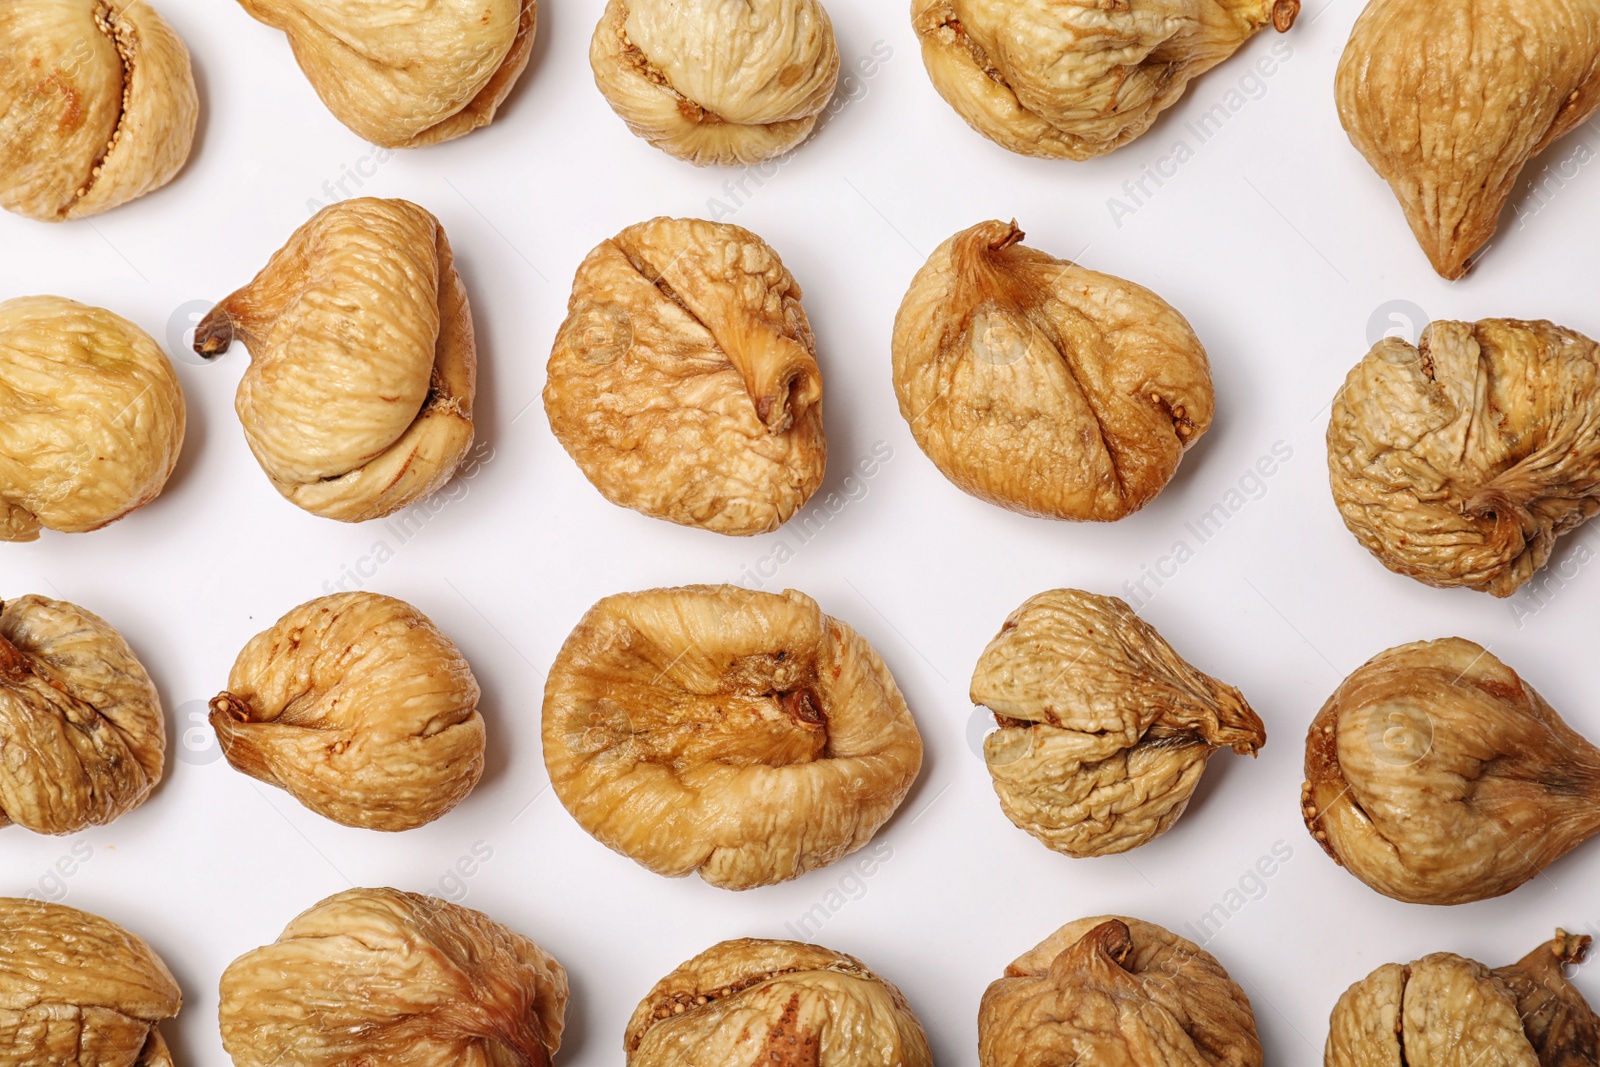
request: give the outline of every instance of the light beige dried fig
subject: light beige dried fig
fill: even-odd
[[[701,1065],[759,1064],[763,1067],[933,1067],[925,1033],[900,990],[852,957],[826,948],[789,941],[746,938],[721,942],[689,960],[657,983],[640,1003],[626,1027],[624,1042],[627,1067],[697,1067]]]
[[[822,483],[826,456],[821,409],[822,386],[812,333],[801,303],[801,288],[762,238],[735,225],[660,218],[630,227],[593,250],[577,271],[567,317],[550,356],[544,402],[555,436],[606,499],[648,515],[725,534],[748,535],[772,531],[790,518]]]
[[[1126,917],[1103,916],[1070,922],[1007,967],[1004,976],[990,984],[979,1003],[979,1067],[1040,1067],[1045,1064],[1134,1067],[1261,1067],[1264,1058],[1249,1000],[1216,959],[1199,946],[1159,926]]]
[[[547,1067],[560,1044],[569,989],[565,970],[545,949],[481,913],[433,898],[392,889],[352,889],[325,899],[291,921],[275,943],[248,952],[230,964],[221,978],[219,1015],[224,1048],[237,1067],[349,1067],[383,1064],[387,1067]]]
[[[840,63],[830,18],[818,0],[609,0],[592,39],[589,57],[598,89],[634,133],[677,158],[700,164],[751,164],[787,153],[810,136],[835,89]]]
[[[444,229],[433,215],[408,201],[365,198],[332,204],[302,226],[251,283],[217,305],[196,328],[194,350],[207,358],[226,351],[236,337],[250,349],[251,361],[234,403],[252,451],[277,490],[298,507],[325,517],[351,522],[383,517],[426,497],[448,482],[472,445],[477,356],[470,308]]]
[[[1114,521],[1141,509],[1169,482],[1184,453],[1211,425],[1214,397],[1207,354],[1182,315],[1147,289],[1023,246],[1017,224],[992,221],[965,230],[943,243],[914,278],[897,315],[893,338],[893,371],[899,407],[920,447],[953,483],[981,499],[1026,514],[1078,520]]]
[[[408,0],[404,3],[374,3],[369,0],[238,0],[245,11],[260,22],[286,33],[298,64],[325,105],[341,123],[372,144],[389,148],[411,148],[447,141],[489,124],[527,65],[536,29],[536,0]]]
[[[884,663],[863,638],[800,592],[773,594],[729,586],[695,586],[610,596],[592,607],[564,643],[547,680],[542,727],[545,761],[555,793],[584,829],[606,845],[658,873],[676,878],[694,872],[720,888],[743,889],[785,881],[833,862],[865,844],[900,804],[921,766],[922,741],[903,698]]]
[[[308,808],[347,826],[401,832],[425,824],[447,813],[471,792],[483,772],[485,726],[477,707],[481,689],[457,647],[419,610],[400,600],[366,591],[321,597],[297,607],[248,643],[231,669],[228,688],[211,701],[210,719],[225,757],[235,769],[287,791]]]
[[[157,1025],[180,1012],[181,991],[167,967],[145,941],[106,919],[64,905],[0,896],[0,1067],[172,1067],[173,1060]]]

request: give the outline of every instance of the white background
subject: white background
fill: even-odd
[[[123,630],[156,680],[173,721],[169,778],[139,810],[72,840],[0,831],[0,893],[48,892],[145,935],[180,978],[187,1004],[166,1032],[181,1065],[226,1065],[215,1023],[219,972],[318,899],[356,884],[430,891],[474,845],[492,850],[462,901],[540,941],[570,969],[573,990],[562,1063],[619,1064],[623,1022],[657,977],[720,938],[777,935],[840,884],[843,866],[742,895],[655,876],[589,839],[548,791],[537,730],[544,672],[572,624],[601,595],[669,583],[735,581],[788,544],[795,554],[765,586],[801,588],[870,638],[905,689],[928,747],[923,775],[879,837],[893,852],[815,938],[860,957],[907,992],[943,1064],[974,1062],[977,1000],[1006,963],[1069,919],[1113,911],[1181,929],[1213,907],[1280,841],[1293,856],[1208,944],[1252,998],[1270,1063],[1319,1063],[1328,1013],[1342,989],[1379,964],[1449,948],[1499,966],[1566,927],[1600,926],[1600,844],[1580,850],[1507,899],[1442,910],[1391,902],[1335,867],[1311,842],[1297,812],[1304,728],[1341,677],[1382,648],[1455,633],[1490,645],[1587,736],[1600,738],[1592,674],[1599,570],[1568,543],[1566,584],[1504,602],[1473,591],[1437,591],[1384,571],[1343,528],[1327,491],[1322,436],[1331,395],[1401,300],[1440,318],[1544,317],[1596,335],[1592,251],[1600,241],[1600,176],[1579,165],[1600,136],[1588,127],[1547,154],[1573,177],[1543,203],[1525,194],[1481,268],[1454,286],[1434,276],[1386,188],[1344,138],[1332,101],[1333,72],[1360,0],[1316,0],[1284,39],[1268,31],[1206,77],[1139,142],[1091,164],[1021,159],[970,132],[927,82],[903,3],[831,2],[846,67],[886,46],[893,54],[808,144],[731,215],[775,246],[803,285],[825,377],[830,473],[823,490],[855,497],[806,545],[789,531],[742,541],[674,526],[607,505],[556,444],[538,399],[575,266],[597,242],[653,214],[707,215],[733,171],[693,169],[633,138],[593,87],[586,56],[600,0],[544,3],[532,64],[495,125],[461,140],[367,164],[374,151],[330,117],[296,67],[284,38],[219,0],[160,0],[193,53],[203,101],[202,132],[189,167],[164,191],[106,215],[54,227],[0,215],[0,297],[45,291],[108,307],[172,346],[197,311],[250,279],[350,167],[376,173],[349,193],[407,197],[437,213],[451,235],[471,297],[480,338],[479,439],[493,450],[419,535],[402,544],[382,522],[350,527],[302,513],[276,495],[248,452],[230,404],[245,352],[203,366],[174,352],[190,408],[184,459],[160,499],[107,530],[0,549],[0,597],[36,592],[81,603]],[[915,269],[950,233],[987,218],[1018,219],[1033,246],[1148,285],[1187,315],[1213,359],[1219,416],[1163,495],[1142,513],[1113,525],[1073,525],[1015,516],[958,492],[917,449],[894,404],[888,351],[893,313]],[[1142,609],[1192,663],[1242,688],[1270,731],[1259,760],[1218,755],[1186,817],[1169,834],[1125,857],[1073,861],[1048,851],[1002,817],[976,744],[967,684],[975,659],[1010,610],[1043,588],[1069,586],[1120,594],[1281,441],[1293,454]],[[483,783],[456,812],[398,837],[339,827],[228,768],[192,715],[219,689],[246,639],[358,563],[382,540],[396,553],[365,586],[413,601],[461,644],[482,685],[492,753]],[[1194,154],[1118,227],[1106,203],[1183,140]],[[1222,129],[1202,145],[1184,125],[1221,103],[1281,41],[1292,50],[1268,77],[1247,81]],[[894,456],[865,484],[844,478],[881,441]],[[76,844],[91,857],[57,882],[48,873]],[[1578,980],[1600,1002],[1600,967]]]

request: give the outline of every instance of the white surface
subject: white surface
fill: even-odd
[[[1569,544],[1561,557],[1575,577],[1538,601],[1434,590],[1385,572],[1344,530],[1328,496],[1321,439],[1331,394],[1369,344],[1369,321],[1386,301],[1411,301],[1436,317],[1541,316],[1596,335],[1592,251],[1600,241],[1600,177],[1579,170],[1522,229],[1511,215],[1484,265],[1455,286],[1434,277],[1386,188],[1345,140],[1332,103],[1332,72],[1360,3],[1318,0],[1286,38],[1267,32],[1206,78],[1141,141],[1092,164],[1023,160],[972,134],[929,86],[902,3],[831,2],[846,65],[887,46],[893,54],[819,134],[731,216],[770,240],[802,283],[825,374],[831,493],[854,498],[808,543],[791,531],[739,541],[654,521],[603,502],[553,440],[537,397],[574,268],[589,248],[626,225],[657,214],[704,215],[734,173],[683,165],[632,137],[594,89],[585,56],[600,0],[545,2],[532,66],[495,126],[444,146],[380,157],[323,110],[279,35],[219,0],[163,0],[159,5],[193,50],[204,99],[203,136],[188,169],[167,190],[105,216],[55,227],[0,215],[0,297],[48,291],[115,309],[162,339],[257,271],[348,167],[376,171],[357,192],[414,199],[444,220],[470,290],[480,338],[479,440],[492,452],[421,532],[403,543],[383,522],[351,527],[306,515],[277,497],[249,455],[230,405],[244,353],[202,367],[176,353],[189,404],[189,437],[177,476],[153,505],[104,531],[0,549],[0,596],[38,592],[82,603],[122,629],[152,673],[175,721],[168,781],[134,813],[73,840],[0,832],[0,892],[47,891],[146,935],[181,979],[187,1006],[166,1032],[183,1067],[226,1065],[215,1024],[217,976],[233,957],[273,938],[299,910],[353,883],[432,891],[476,845],[494,853],[454,895],[546,945],[572,972],[566,1065],[619,1064],[623,1022],[656,978],[719,938],[780,935],[818,902],[843,902],[814,938],[860,957],[905,989],[945,1065],[974,1062],[977,999],[1008,961],[1071,918],[1122,911],[1181,930],[1221,901],[1279,841],[1293,856],[1208,944],[1251,995],[1271,1064],[1319,1063],[1327,1015],[1341,990],[1380,963],[1449,948],[1497,965],[1518,958],[1555,929],[1600,927],[1598,842],[1504,900],[1450,909],[1405,906],[1375,894],[1323,857],[1297,813],[1303,729],[1339,678],[1385,646],[1456,633],[1490,645],[1587,736],[1600,738],[1591,674],[1600,570]],[[603,594],[661,584],[730,581],[765,565],[767,588],[800,587],[875,643],[905,690],[928,746],[924,775],[878,841],[893,850],[852,899],[836,896],[846,864],[742,896],[655,876],[589,839],[548,791],[537,731],[543,672],[579,615]],[[1016,517],[960,493],[918,451],[895,408],[887,351],[893,315],[912,273],[943,238],[983,218],[1016,216],[1035,246],[1150,286],[1188,315],[1214,361],[1220,417],[1164,494],[1141,514],[1111,526],[1082,526]],[[967,683],[975,659],[1007,613],[1032,593],[1061,585],[1119,594],[1184,538],[1197,550],[1142,611],[1195,664],[1242,688],[1270,729],[1259,761],[1219,755],[1189,812],[1171,833],[1127,857],[1078,862],[1053,854],[1004,820],[975,747]],[[481,787],[449,817],[399,837],[341,828],[226,767],[186,718],[219,689],[244,641],[368,556],[379,541],[395,553],[364,585],[415,602],[462,645],[483,687],[493,754]],[[1204,545],[1183,528],[1226,496],[1278,441],[1293,453]],[[1118,227],[1106,203],[1182,142],[1193,155]],[[1187,129],[1278,48],[1290,52],[1206,143]],[[894,453],[869,482],[844,480],[878,441]],[[57,883],[47,872],[75,848],[91,857]],[[1600,966],[1579,980],[1600,1001]],[[1545,162],[1573,156],[1568,138]]]

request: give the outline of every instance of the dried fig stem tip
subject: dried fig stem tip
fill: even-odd
[[[1287,32],[1294,24],[1301,10],[1300,0],[1277,0],[1272,10],[1272,22],[1275,30],[1280,33]]]
[[[1592,937],[1585,935],[1573,935],[1558,927],[1555,938],[1549,945],[1551,952],[1561,963],[1575,965],[1584,963],[1592,944]]]
[[[231,693],[224,691],[210,701],[210,708],[213,714],[225,716],[241,723],[251,721],[251,710],[248,703]]]
[[[219,305],[206,315],[196,328],[193,344],[194,351],[203,358],[210,359],[227,351],[234,338],[234,327],[230,315]]]

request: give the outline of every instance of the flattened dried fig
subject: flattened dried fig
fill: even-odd
[[[1327,435],[1331,488],[1346,525],[1388,569],[1438,587],[1465,586],[1506,598],[1547,562],[1558,538],[1600,511],[1600,349],[1589,338],[1546,322],[1487,319],[1476,323],[1435,321],[1423,331],[1419,348],[1397,338],[1382,339],[1348,375],[1333,404]]]
[[[224,755],[234,768],[287,791],[305,806],[344,825],[389,831],[407,830],[431,822],[454,808],[476,785],[484,768],[485,728],[477,706],[480,689],[459,649],[412,605],[388,596],[358,591],[319,598],[295,608],[245,646],[231,670],[228,689],[212,700],[210,718]]]
[[[864,639],[801,593],[770,594],[731,586],[694,586],[611,596],[593,606],[566,640],[548,677],[543,708],[543,753],[553,789],[582,827],[603,843],[660,874],[676,877],[696,872],[711,885],[737,890],[781,882],[828,864],[864,845],[897,808],[920,769],[923,744],[903,698],[886,666]]]
[[[1249,1000],[1215,958],[1195,944],[1159,926],[1131,918],[1104,916],[1070,922],[1008,966],[1004,976],[990,984],[981,1000],[979,1016],[979,1067],[1036,1067],[1047,1063],[1132,1067],[1262,1067],[1263,1057]]]
[[[322,1067],[379,1064],[413,1067],[547,1067],[560,1043],[569,988],[565,969],[539,945],[476,911],[417,894],[390,889],[353,889],[327,898],[292,920],[275,943],[247,952],[228,967],[221,978],[219,1014],[224,1047],[237,1067]]]
[[[277,490],[298,507],[325,517],[351,522],[383,517],[430,495],[450,480],[472,443],[477,358],[470,307],[444,229],[430,213],[408,201],[365,198],[341,202],[324,209],[301,227],[250,284],[229,296],[204,318],[195,332],[195,350],[206,358],[226,351],[236,337],[250,348],[251,364],[240,383],[235,404],[252,451]]]
[[[1185,450],[1208,429],[1214,400],[1207,354],[1183,317],[1155,294],[1135,284],[1088,270],[1019,244],[1024,234],[1013,224],[992,221],[965,230],[942,244],[915,277],[897,315],[893,339],[894,381],[900,409],[920,447],[954,484],[983,500],[1029,515],[1108,522],[1136,512],[1157,495],[1176,470]]]
[[[750,231],[729,224],[659,218],[629,228],[592,251],[577,271],[567,317],[550,356],[544,404],[556,437],[606,499],[648,515],[725,534],[748,535],[771,531],[792,517],[823,480],[826,452],[821,413],[822,383],[799,286],[771,247]]]
[[[1346,678],[1313,720],[1307,740],[1302,806],[1307,827],[1329,855],[1376,891],[1405,902],[1445,905],[1481,900],[1512,891],[1600,830],[1600,751],[1573,730],[1511,669],[1481,646],[1460,638],[1406,644],[1379,654]]]
[[[854,958],[823,947],[782,940],[740,939],[721,942],[686,962],[656,984],[637,1007],[625,1031],[626,1067],[695,1067],[702,1064],[769,1064],[775,1067],[860,1067],[870,1064],[931,1067],[933,1061],[924,1032],[900,990]]]
[[[1077,857],[1122,853],[1146,843],[1170,828],[1183,812],[1211,756],[1224,746],[1252,756],[1266,740],[1265,728],[1238,690],[1194,669],[1121,600],[1064,588],[1035,595],[1013,612],[977,662],[971,685],[971,700],[993,712],[1000,728],[984,738],[984,753],[1002,809],[1012,822],[1054,850]]]

